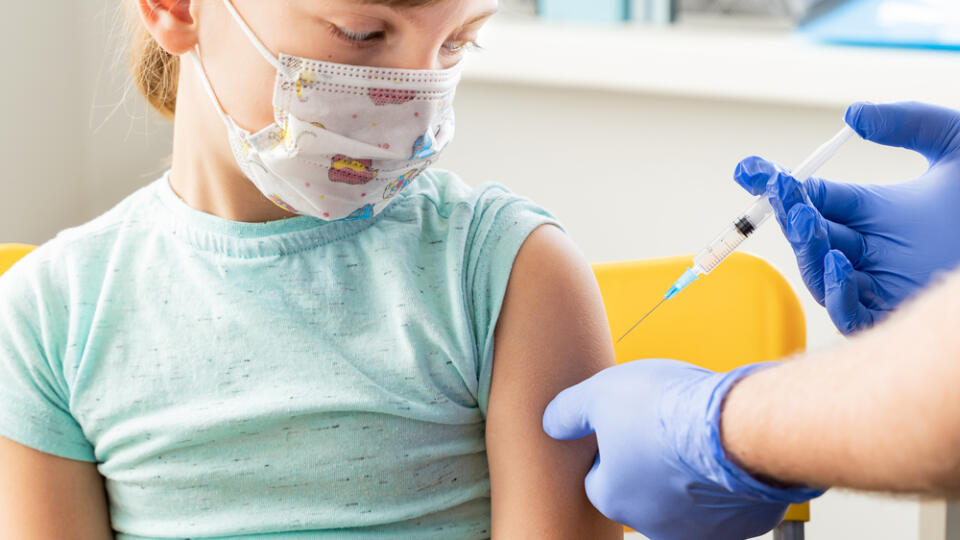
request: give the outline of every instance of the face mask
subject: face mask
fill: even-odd
[[[435,161],[454,136],[453,100],[461,72],[460,65],[446,70],[400,70],[337,64],[284,55],[276,59],[256,37],[229,0],[223,2],[255,47],[277,70],[273,102],[275,123],[254,134],[239,127],[220,105],[197,52],[190,52],[208,94],[227,127],[231,149],[242,171],[266,197],[285,210],[330,221],[370,218],[383,210],[394,197]]]

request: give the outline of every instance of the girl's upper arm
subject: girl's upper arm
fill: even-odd
[[[107,540],[113,537],[103,479],[96,468],[96,464],[64,458],[41,452],[0,436],[0,537],[22,540]]]
[[[69,379],[62,367],[70,318],[69,295],[64,288],[74,280],[68,277],[59,244],[51,242],[33,252],[0,277],[0,434],[0,523],[0,538],[23,540],[103,540],[113,538],[103,480],[96,467],[93,449],[70,410]]]
[[[532,233],[521,248],[513,267],[495,334],[494,357],[486,433],[491,482],[493,538],[611,539],[622,537],[622,528],[603,517],[590,503],[584,490],[584,478],[594,462],[597,446],[593,436],[576,441],[562,442],[551,439],[542,430],[542,416],[547,404],[564,388],[571,386],[614,364],[614,353],[599,288],[589,265],[565,234],[555,227],[543,225]]]

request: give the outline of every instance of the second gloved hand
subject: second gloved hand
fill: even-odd
[[[723,398],[736,382],[764,364],[744,367],[729,373],[715,373],[686,363],[668,360],[641,360],[610,368],[560,393],[547,407],[542,424],[549,436],[567,441],[596,433],[599,453],[584,483],[590,501],[608,518],[634,528],[654,540],[740,540],[760,535],[774,528],[781,520],[790,502],[803,502],[823,493],[812,489],[780,489],[765,485],[727,460],[721,444],[719,424]]]
[[[835,183],[813,177],[802,186],[782,167],[757,157],[748,158],[739,164],[735,174],[735,180],[752,194],[765,194],[769,197],[780,225],[794,249],[805,284],[818,302],[825,306],[835,325],[846,334],[872,326],[929,282],[937,273],[953,269],[960,261],[960,112],[920,103],[904,103],[884,105],[858,103],[849,108],[845,120],[865,139],[882,144],[915,150],[927,158],[930,166],[926,173],[915,180],[893,185],[864,185]]]

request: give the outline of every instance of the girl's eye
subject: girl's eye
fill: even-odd
[[[474,40],[454,40],[444,43],[443,47],[445,51],[451,54],[457,54],[468,51],[482,49],[482,47]]]
[[[356,31],[337,26],[332,26],[332,30],[337,37],[357,45],[366,44],[378,40],[384,36],[384,31],[364,32]]]

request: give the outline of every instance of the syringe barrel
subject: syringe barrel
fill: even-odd
[[[734,225],[730,225],[725,231],[693,258],[694,267],[691,269],[698,274],[708,274],[715,268],[739,246],[747,237]]]
[[[693,270],[699,274],[708,274],[733,252],[767,220],[773,213],[773,209],[766,197],[761,196],[722,233],[693,259],[694,265]]]

